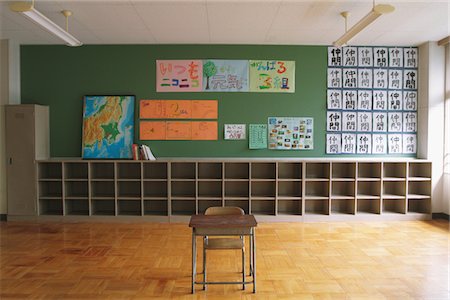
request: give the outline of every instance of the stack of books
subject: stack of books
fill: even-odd
[[[132,146],[133,160],[156,160],[156,159],[149,147],[147,145],[143,145],[133,144]]]

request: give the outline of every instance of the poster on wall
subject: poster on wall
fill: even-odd
[[[202,91],[203,87],[203,65],[201,60],[156,60],[156,92],[193,92]]]
[[[129,95],[124,96],[85,96],[83,104],[83,118],[82,141],[82,157],[93,159],[132,159],[132,147],[134,135],[134,108],[135,96]]]
[[[295,93],[295,61],[267,60],[249,60],[250,86],[250,92],[266,92],[289,93]]]
[[[245,140],[246,138],[246,124],[225,124],[224,127],[224,139],[227,140]]]
[[[249,124],[249,149],[266,149],[267,147],[267,124]]]
[[[314,145],[313,140],[314,133],[313,130],[313,118],[303,117],[268,117],[269,149],[286,150],[312,150]]]
[[[212,59],[208,60],[203,60],[203,91],[208,92],[248,92],[249,72],[249,65],[248,60],[217,60]]]

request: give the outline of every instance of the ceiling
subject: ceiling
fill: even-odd
[[[72,10],[69,32],[85,44],[279,44],[302,45],[329,45],[344,33],[344,20],[339,13],[343,11],[350,11],[349,28],[372,9],[373,0],[355,0],[351,1],[339,0],[235,0],[231,1],[221,0],[104,0],[98,1],[80,0],[76,1],[64,0],[57,1],[35,0],[35,8],[61,26],[65,27],[65,20],[60,11],[64,9]],[[450,19],[450,0],[418,0],[414,1],[400,0],[376,0],[376,4],[387,3],[394,5],[396,9],[393,13],[382,16],[352,40],[349,44],[360,45],[418,45],[427,41],[437,41],[449,35]],[[0,0],[0,38],[15,40],[22,44],[62,44],[61,41],[39,27],[20,14],[11,12],[8,7],[8,1]]]

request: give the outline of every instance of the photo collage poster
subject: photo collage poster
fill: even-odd
[[[414,47],[371,47],[351,46],[347,47],[328,47],[327,87],[327,115],[326,154],[358,154],[362,155],[379,154],[399,155],[404,154],[416,154],[417,150],[418,66],[418,49]]]
[[[268,117],[269,149],[282,150],[313,150],[314,145],[313,142],[313,118],[301,117]]]

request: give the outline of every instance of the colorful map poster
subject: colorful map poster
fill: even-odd
[[[203,91],[222,92],[248,92],[249,70],[249,65],[248,60],[203,60]]]
[[[293,93],[295,92],[295,61],[264,60],[249,60],[250,86],[250,92],[270,92]]]
[[[217,100],[140,100],[140,118],[143,119],[217,119],[218,115],[218,105]]]
[[[266,149],[267,147],[267,124],[249,124],[249,149]]]
[[[313,118],[299,117],[269,117],[268,120],[269,142],[269,149],[292,150],[313,150]]]
[[[203,65],[201,60],[156,60],[156,88],[157,92],[189,92],[202,91],[203,87],[202,83]]]
[[[134,104],[135,96],[85,96],[83,106],[83,125],[82,148],[82,158],[106,158],[110,159],[123,158],[132,158],[132,148],[134,133]]]

